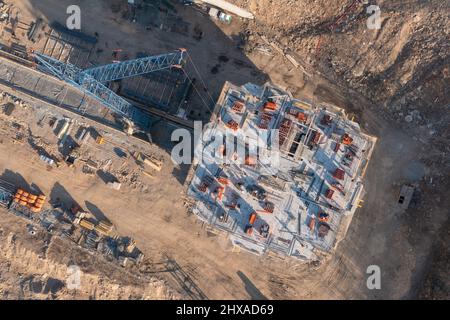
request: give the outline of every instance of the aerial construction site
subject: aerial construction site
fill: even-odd
[[[363,1],[268,1],[100,0],[96,1],[0,0],[0,280],[0,299],[449,299],[448,269],[449,143],[449,46],[441,30],[449,31],[448,5],[439,1],[377,1],[382,23],[373,29],[368,21],[368,4]],[[381,269],[381,288],[367,286],[372,266]]]

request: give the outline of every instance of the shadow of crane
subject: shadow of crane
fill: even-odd
[[[145,273],[153,274],[168,273],[171,275],[171,279],[175,282],[177,286],[193,300],[208,300],[208,298],[204,292],[200,289],[188,273],[173,259],[169,257],[165,257],[165,261],[158,263],[152,265],[157,268],[154,269]]]

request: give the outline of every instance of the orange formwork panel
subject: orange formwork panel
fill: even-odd
[[[273,111],[277,109],[277,104],[271,101],[267,101],[264,106],[264,110],[268,110]]]
[[[346,132],[342,137],[342,143],[346,145],[350,145],[353,141],[353,137],[352,139]]]
[[[298,116],[296,117],[298,121],[305,123],[307,120],[307,115],[302,112],[300,112],[296,115]]]
[[[222,200],[225,188],[221,186],[219,186],[219,188],[218,186],[216,190],[217,194],[217,198],[218,200]]]
[[[226,127],[227,127],[233,130],[233,131],[237,131],[237,130],[239,126],[239,124],[235,121],[233,120],[231,120],[227,122]]]
[[[232,110],[235,112],[242,112],[242,111],[244,107],[244,103],[240,101],[235,101],[232,107]]]
[[[228,185],[229,183],[229,179],[225,177],[219,177],[218,180],[218,182],[224,185]]]

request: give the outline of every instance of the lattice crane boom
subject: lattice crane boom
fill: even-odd
[[[182,66],[185,58],[185,49],[181,49],[176,52],[172,53],[154,56],[141,58],[105,65],[84,70],[81,74],[85,75],[89,75],[101,82],[113,81],[126,78],[145,74],[174,67]]]
[[[35,61],[39,63],[40,67],[62,80],[66,81],[100,102],[117,114],[135,123],[145,123],[144,118],[144,113],[136,107],[107,87],[104,83],[112,81],[148,73],[173,67],[181,67],[184,62],[185,49],[180,49],[179,51],[163,55],[141,58],[83,70],[69,63],[65,63],[40,53],[34,52]]]
[[[133,117],[133,111],[134,107],[127,101],[99,82],[91,76],[82,74],[82,69],[68,63],[67,64],[48,56],[39,53],[35,53],[35,58],[39,64],[59,78],[77,87],[82,91],[96,99],[115,112],[124,117],[130,118]]]

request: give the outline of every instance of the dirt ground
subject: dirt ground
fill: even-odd
[[[289,89],[296,95],[333,103],[356,115],[364,130],[378,137],[378,142],[366,174],[364,206],[356,212],[347,234],[333,255],[323,258],[319,265],[300,264],[296,261],[233,252],[227,239],[211,234],[186,213],[184,202],[183,170],[173,166],[167,153],[156,145],[142,147],[165,157],[164,169],[151,180],[139,175],[142,181],[136,189],[128,183],[119,191],[110,190],[100,178],[82,175],[79,168],[60,167],[49,172],[29,145],[13,143],[14,130],[10,119],[3,120],[0,150],[0,174],[16,173],[29,183],[34,183],[46,194],[50,194],[56,183],[63,186],[69,196],[81,204],[93,203],[114,223],[119,233],[132,236],[146,256],[144,269],[165,283],[154,283],[154,293],[150,283],[146,289],[119,286],[117,294],[96,294],[94,298],[128,298],[132,297],[173,298],[184,294],[168,274],[154,272],[167,255],[175,260],[209,299],[255,298],[286,299],[351,299],[448,298],[448,251],[441,237],[448,234],[448,152],[448,122],[440,123],[439,118],[432,110],[427,110],[425,123],[406,123],[397,115],[410,105],[407,97],[400,109],[379,107],[381,101],[397,101],[392,95],[377,99],[347,83],[329,81],[334,78],[323,69],[322,75],[307,76],[274,51],[269,55],[252,49],[256,30],[270,36],[266,29],[279,30],[259,17],[270,16],[265,10],[273,9],[274,1],[234,1],[239,4],[247,5],[256,13],[258,26],[254,27],[236,20],[229,26],[211,22],[208,18],[189,8],[177,7],[180,15],[193,26],[199,24],[205,35],[199,42],[188,35],[154,29],[148,30],[142,25],[129,22],[111,8],[116,1],[82,1],[81,5],[83,17],[82,31],[90,34],[99,33],[98,47],[105,51],[94,58],[100,63],[109,61],[112,43],[126,49],[131,57],[138,52],[160,53],[183,47],[187,48],[214,101],[226,80],[240,84],[250,81],[260,83],[270,80]],[[25,0],[13,2],[22,17],[37,17],[64,22],[66,7],[74,1]],[[13,274],[22,273],[45,282],[47,278],[41,278],[47,271],[32,269],[27,263],[21,264],[11,251],[2,249],[1,264],[13,263],[10,269],[1,273],[2,279],[11,278],[9,289],[3,288],[3,298],[30,297],[18,292],[12,294],[18,280]],[[104,276],[89,272],[91,286],[78,296],[59,291],[54,296],[61,298],[88,298],[93,290],[100,292],[114,291]],[[411,208],[402,213],[396,206],[398,193],[402,183],[414,183],[417,191]],[[12,116],[35,135],[46,137],[45,132],[37,124],[39,116],[19,109]],[[19,236],[21,223],[1,212],[0,225],[4,230],[1,241],[6,246],[10,232]],[[382,273],[382,290],[370,290],[366,288],[367,266],[379,265]],[[103,160],[124,161],[115,158],[113,150],[123,137],[115,137],[100,150],[89,150]],[[315,25],[334,16],[333,9],[342,5],[322,5],[316,1],[318,7],[310,12],[320,12],[320,17],[310,17]],[[199,112],[207,116],[208,106],[199,104]],[[63,267],[55,267],[57,275],[50,276],[60,280]],[[301,6],[298,11],[299,17],[308,11]],[[218,58],[225,54],[230,60],[226,63]],[[31,292],[30,296],[42,298],[46,296]],[[250,39],[241,33],[250,29]],[[420,74],[414,78],[433,80]],[[424,82],[422,90],[426,91],[430,82]],[[344,66],[344,70],[352,70],[353,66]],[[163,123],[157,130],[165,130]],[[439,103],[436,113],[443,107]],[[218,72],[210,72],[215,66]]]

